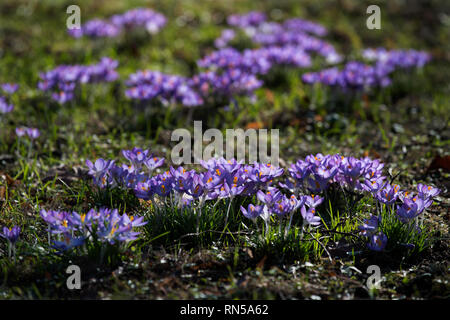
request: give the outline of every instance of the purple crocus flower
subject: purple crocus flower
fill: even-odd
[[[137,168],[138,169],[140,169],[145,162],[152,156],[149,152],[149,150],[142,150],[144,149],[134,147],[132,150],[122,150],[122,155],[133,164],[133,166]]]
[[[16,127],[15,132],[18,137],[22,137],[22,136],[26,135],[26,128],[24,127]]]
[[[282,218],[293,211],[293,202],[285,196],[283,195],[278,201],[271,206],[271,211]]]
[[[255,174],[254,179],[255,177],[257,182],[264,183],[271,182],[273,179],[282,175],[284,171],[283,169],[272,165],[270,163],[268,164],[254,164],[255,171],[256,175]]]
[[[253,205],[254,204],[249,204],[248,209],[246,209],[242,206],[240,206],[240,209],[243,214],[246,218],[254,220],[258,217],[259,217],[263,209],[263,206]]]
[[[191,184],[190,182],[189,187],[186,191],[187,194],[193,199],[198,199],[198,198],[203,196],[205,191],[203,177],[202,175],[194,174],[192,176]]]
[[[27,128],[26,131],[28,137],[33,140],[38,138],[40,135],[40,131],[38,129],[34,128]]]
[[[415,218],[423,212],[425,208],[425,201],[421,198],[417,196],[411,198],[405,197],[403,200],[403,204],[397,208],[397,215],[400,220],[405,223]]]
[[[382,203],[389,205],[393,204],[397,199],[399,196],[399,189],[400,189],[398,185],[394,185],[386,184],[382,189],[378,191],[378,192],[375,196],[376,199]]]
[[[71,213],[63,211],[56,211],[50,210],[48,211],[43,209],[40,211],[40,215],[43,219],[49,226],[49,232],[56,234],[60,234],[62,232],[67,231],[68,228],[72,221],[68,218],[71,214]]]
[[[64,239],[65,240],[61,241],[53,240],[52,245],[53,248],[60,252],[68,251],[76,247],[83,245],[85,241],[85,237],[73,237],[69,234],[67,233],[63,235]]]
[[[217,190],[218,195],[218,198],[229,198],[233,199],[236,195],[240,195],[246,187],[243,185],[239,185],[236,183],[231,183],[227,181],[223,181],[221,188]]]
[[[18,137],[28,136],[32,141],[40,136],[40,134],[39,130],[35,128],[21,127],[16,127],[15,132]]]
[[[65,104],[65,103],[74,99],[74,95],[72,91],[65,91],[61,90],[61,91],[53,93],[51,94],[52,99],[60,104]]]
[[[97,178],[104,175],[113,165],[114,164],[114,160],[105,160],[101,158],[99,158],[93,163],[89,160],[87,159],[85,163],[89,169],[89,170],[88,174]]]
[[[95,184],[101,188],[109,186],[114,186],[116,182],[113,177],[113,172],[116,172],[116,178],[118,169],[114,164],[114,160],[106,160],[99,158],[93,164],[90,160],[86,160],[86,165],[88,166],[89,170],[88,174],[92,176]],[[119,180],[122,177],[118,176]]]
[[[209,171],[199,174],[199,176],[201,180],[201,184],[204,189],[208,191],[211,191],[217,187],[222,181],[222,180],[217,178],[211,171]]]
[[[154,193],[160,196],[165,197],[170,194],[173,189],[174,179],[168,171],[164,173],[156,176],[151,179],[150,182],[152,186]]]
[[[146,200],[150,200],[152,197],[154,193],[152,189],[152,186],[151,181],[146,181],[148,182],[139,182],[135,185],[134,190],[136,197],[138,197],[140,199]]]
[[[305,161],[301,160],[298,160],[294,165],[293,163],[289,169],[289,172],[293,178],[295,178],[298,182],[302,183],[305,178],[308,177],[311,172],[311,165]]]
[[[283,196],[281,192],[276,188],[270,186],[267,192],[262,192],[264,191],[260,190],[256,193],[258,200],[267,205],[270,207],[280,200],[281,200],[282,196]]]
[[[372,234],[369,238],[368,248],[371,250],[376,251],[383,251],[385,248],[388,240],[386,235],[383,233],[381,232],[377,234]]]
[[[296,180],[292,181],[289,179],[287,179],[283,182],[279,182],[279,186],[284,189],[290,192],[291,193],[297,193],[297,192],[300,187],[299,183]]]
[[[380,178],[375,178],[370,180],[368,179],[367,178],[361,186],[361,188],[364,190],[372,193],[375,194],[385,185],[386,185],[386,182],[384,181],[385,177],[378,177]]]
[[[165,159],[164,158],[150,157],[148,159],[144,161],[144,165],[149,169],[150,173],[151,174],[156,168],[161,167],[164,163]]]
[[[349,158],[344,158],[341,165],[341,169],[344,175],[348,176],[348,177],[353,179],[359,177],[363,172],[364,168],[364,164],[361,160],[351,157],[347,157]]]
[[[441,191],[437,188],[430,186],[429,186],[422,184],[419,183],[417,187],[418,192],[418,196],[422,198],[423,199],[437,196],[440,192]]]
[[[182,193],[191,188],[193,177],[194,171],[188,171],[183,168],[181,166],[176,169],[172,167],[170,167],[169,171],[173,179],[173,189],[177,191],[178,192]]]
[[[319,193],[320,192],[328,188],[328,185],[329,181],[333,178],[337,171],[337,168],[334,172],[318,167],[316,173],[313,174],[314,178],[308,178],[307,180],[309,184],[309,188],[311,192]]]
[[[321,204],[324,200],[325,199],[321,197],[313,194],[310,196],[306,196],[305,203],[308,207],[314,207],[314,208]]]
[[[369,219],[366,219],[363,224],[363,225],[357,227],[361,230],[361,234],[365,236],[368,236],[375,233],[378,229],[378,227],[381,223],[381,216],[377,216],[371,215]]]
[[[7,103],[7,102],[5,98],[0,96],[0,114],[5,114],[10,112],[13,111],[14,107],[14,105]]]
[[[79,28],[70,29],[68,32],[72,37],[77,38],[84,36],[91,37],[89,38],[116,37],[120,32],[120,28],[109,22],[98,19],[94,19],[89,21],[83,25]]]
[[[1,85],[1,89],[8,94],[13,94],[18,90],[19,86],[18,84],[12,83],[6,83]]]
[[[184,193],[180,200],[179,205],[180,208],[191,208],[193,206],[194,198]]]
[[[315,226],[320,224],[321,218],[315,215],[316,211],[314,207],[310,207],[307,211],[305,206],[302,206],[301,210],[301,214],[304,220],[304,223],[309,224]]]
[[[0,233],[0,236],[8,240],[9,243],[14,244],[16,243],[19,237],[21,230],[22,229],[18,226],[15,226],[11,228],[3,227],[3,231],[4,232]]]
[[[294,211],[303,206],[306,202],[307,196],[299,196],[299,198],[298,198],[293,194],[292,194],[289,199],[289,201],[291,205],[292,211]]]
[[[133,216],[128,216],[127,214],[123,214],[122,216],[121,223],[122,224],[126,226],[129,225],[132,227],[139,227],[143,226],[147,224],[147,222],[144,222],[144,218],[143,216],[136,218]]]

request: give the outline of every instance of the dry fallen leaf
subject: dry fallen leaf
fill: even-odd
[[[379,158],[381,158],[381,155],[377,152],[374,150],[372,149],[369,151],[366,150],[364,153],[364,157]]]
[[[267,255],[264,255],[264,256],[261,260],[256,266],[257,268],[262,269],[263,269],[265,262],[267,259]]]
[[[269,101],[267,102],[273,103],[274,101],[274,95],[272,91],[267,89],[265,92],[266,98]]]
[[[450,156],[446,156],[442,157],[438,155],[436,155],[436,156],[431,163],[428,169],[428,170],[443,169],[448,172],[450,172]]]
[[[6,188],[4,186],[0,186],[0,200],[4,200],[6,199],[5,196],[6,192]]]
[[[251,249],[249,248],[244,248],[244,253],[245,251],[252,260],[253,258],[253,253]]]
[[[264,124],[261,122],[251,122],[246,125],[246,129],[260,129],[264,127]]]

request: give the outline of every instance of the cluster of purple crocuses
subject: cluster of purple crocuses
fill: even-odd
[[[263,84],[252,74],[242,72],[240,69],[231,69],[225,72],[218,73],[211,71],[203,72],[195,75],[191,78],[186,78],[176,75],[164,74],[157,71],[139,71],[131,75],[126,83],[129,88],[126,91],[126,96],[132,99],[139,100],[149,100],[156,99],[164,104],[171,103],[179,103],[188,107],[202,105],[206,99],[214,97],[214,99],[223,98],[228,98],[240,95],[250,95]]]
[[[344,89],[356,89],[358,90],[376,86],[385,87],[391,84],[391,79],[389,78],[390,68],[386,68],[383,64],[370,65],[355,61],[351,61],[346,64],[341,71],[338,67],[329,68],[316,72],[311,72],[303,74],[302,78],[303,82],[310,84],[317,83],[321,83],[328,86],[337,87]]]
[[[324,57],[328,63],[333,64],[341,62],[343,58],[331,44],[320,38],[328,33],[326,28],[319,24],[299,18],[288,19],[281,23],[268,21],[264,12],[252,11],[246,14],[235,14],[228,17],[227,21],[229,25],[241,29],[259,48],[247,49],[242,52],[226,46],[237,36],[234,29],[225,29],[215,41],[215,46],[220,49],[213,52],[198,61],[198,66],[204,70],[199,73],[187,78],[177,75],[172,75],[150,70],[140,71],[130,75],[126,83],[128,87],[125,93],[127,97],[134,100],[149,101],[157,100],[164,104],[175,103],[190,107],[210,103],[232,100],[237,96],[245,96],[254,97],[254,91],[264,84],[256,76],[266,74],[275,66],[280,65],[303,68],[312,66],[310,53],[316,53]],[[342,69],[336,67],[307,73],[302,76],[303,81],[310,84],[318,82],[330,86],[348,89],[362,89],[375,86],[384,87],[391,84],[390,74],[397,68],[421,67],[431,58],[427,53],[411,50],[403,51],[399,50],[391,51],[381,48],[362,51],[365,59],[376,61],[374,66],[355,61],[348,62]],[[110,37],[116,36],[123,30],[145,25],[151,32],[157,32],[167,22],[164,16],[149,9],[137,8],[112,17],[108,20],[91,20],[80,29],[75,29],[70,31],[73,36]],[[57,89],[52,95],[53,99],[62,103],[73,99],[75,86],[73,81],[52,81],[55,72],[49,72],[38,85],[42,90]],[[72,78],[77,66],[62,66],[61,73]],[[106,82],[118,78],[114,70],[105,74]]]
[[[323,40],[317,39],[304,33],[305,37],[302,41],[276,41],[270,42],[254,41],[263,46],[256,49],[247,49],[242,52],[226,46],[236,35],[234,29],[225,29],[214,44],[220,49],[211,53],[198,61],[198,66],[205,70],[187,79],[174,75],[166,75],[167,78],[172,80],[175,87],[165,91],[164,84],[157,81],[148,82],[144,75],[151,79],[152,71],[140,71],[130,76],[126,93],[129,98],[140,100],[146,100],[156,98],[160,100],[177,102],[187,106],[201,105],[212,100],[219,101],[232,99],[237,96],[254,96],[254,91],[263,85],[262,81],[257,78],[258,75],[265,74],[273,67],[277,65],[284,65],[302,68],[311,66],[311,60],[306,51],[319,51],[331,56],[337,56],[331,45],[325,44]],[[244,15],[233,15],[228,18],[228,23],[232,26],[238,27],[249,33],[251,28],[257,35],[264,33],[272,24],[264,24],[266,18],[265,14],[255,11]],[[306,32],[323,35],[327,32],[323,27],[308,21],[299,19],[286,20],[285,25],[279,25],[281,33],[286,32],[297,33],[296,28]],[[154,72],[158,80],[162,78],[160,73]]]
[[[40,133],[39,129],[22,126],[18,127],[16,127],[15,132],[18,139],[17,150],[19,155],[21,150],[20,146],[22,142],[22,138],[25,137],[28,139],[25,141],[25,145],[28,145],[28,156],[27,154],[28,159],[32,159],[31,158],[33,147],[33,142],[40,137],[41,133]]]
[[[316,51],[324,55],[330,60],[337,60],[338,56],[333,47],[323,41],[305,33],[309,32],[323,35],[327,32],[323,27],[308,21],[299,19],[291,19],[282,24],[266,22],[266,15],[260,12],[253,11],[244,15],[233,15],[228,18],[228,23],[232,26],[241,28],[260,47],[255,49],[247,49],[241,52],[226,45],[236,36],[234,29],[225,29],[215,43],[219,50],[213,52],[198,61],[198,66],[206,71],[194,76],[193,80],[197,83],[196,87],[200,89],[205,100],[205,93],[215,96],[233,96],[246,94],[252,96],[254,91],[264,84],[256,76],[266,74],[275,66],[286,66],[303,68],[311,66],[311,59],[308,52]],[[286,37],[291,37],[296,34],[297,40],[288,41]]]
[[[378,202],[377,206],[383,204],[394,208],[396,216],[402,223],[418,228],[417,219],[428,207],[432,205],[433,198],[439,194],[440,190],[434,187],[422,184],[418,184],[417,189],[417,194],[413,195],[406,191],[400,191],[398,185],[387,185],[378,191],[374,196]],[[381,229],[381,222],[382,218],[381,213],[377,215],[372,215],[364,221],[363,225],[359,226],[362,235],[367,236],[369,239],[368,247],[372,250],[381,251],[387,246],[388,239]],[[395,208],[395,203],[400,203],[396,206]]]
[[[272,64],[287,64],[299,67],[306,67],[310,65],[308,53],[315,52],[324,57],[328,63],[335,64],[341,62],[343,58],[331,44],[317,37],[326,36],[327,30],[322,25],[306,20],[298,18],[289,19],[281,23],[269,22],[263,13],[253,11],[247,14],[230,16],[228,20],[229,25],[242,29],[251,39],[255,43],[274,51]],[[422,51],[410,50],[388,50],[383,48],[363,50],[362,56],[367,60],[374,61],[373,65],[352,61],[346,63],[342,69],[336,67],[323,69],[317,72],[310,72],[303,75],[302,80],[306,83],[319,83],[344,89],[364,89],[370,87],[385,87],[391,84],[390,74],[400,68],[422,68],[431,58],[430,54]],[[240,58],[235,54],[231,55],[226,52],[217,51],[210,56],[219,59],[211,61],[206,58],[200,61],[200,66],[210,65],[214,67],[232,65],[247,67],[249,61],[248,57]],[[263,61],[264,55],[262,49],[253,49],[254,57],[251,66],[256,69],[255,73],[262,73],[269,69],[268,64]],[[235,35],[230,28],[224,32],[218,40],[219,48],[224,48],[228,42],[234,39]],[[301,55],[300,63],[295,63],[297,58],[293,57],[297,52]],[[246,56],[247,52],[241,55]],[[282,59],[278,60],[281,54]]]
[[[265,74],[275,65],[288,65],[298,67],[307,67],[311,65],[310,57],[303,51],[301,47],[291,46],[280,47],[276,46],[271,46],[254,49],[245,49],[242,53],[235,49],[231,48],[226,48],[216,51],[215,51],[198,61],[198,65],[203,68],[207,68],[211,70],[222,70],[239,69],[240,71],[252,74]]]
[[[30,139],[33,140],[37,139],[40,135],[40,131],[36,128],[23,127],[23,126],[21,127],[17,127],[15,130],[17,137],[22,138],[20,137],[26,136]]]
[[[11,103],[9,103],[7,98],[3,96],[0,96],[0,114],[4,114],[12,112],[15,106]],[[7,95],[11,95],[15,93],[18,89],[20,85],[13,83],[5,83],[0,85],[0,88],[3,93]]]
[[[128,98],[139,100],[148,100],[157,99],[164,104],[171,103],[180,103],[185,106],[196,106],[203,103],[201,96],[194,90],[190,84],[188,79],[180,76],[165,74],[158,71],[152,71],[146,70],[144,71],[139,71],[130,75],[126,83],[129,88],[127,89],[125,93]]]
[[[409,50],[388,50],[384,48],[380,48],[374,49],[369,48],[364,50],[362,54],[364,58],[370,61],[375,61],[386,65],[386,67],[391,67],[393,71],[396,68],[420,68],[422,67],[431,60],[431,55],[425,51]]]
[[[229,205],[226,215],[227,220],[231,203],[236,196],[255,196],[259,203],[240,208],[244,216],[250,219],[263,218],[267,227],[272,215],[282,218],[287,217],[286,233],[288,232],[295,212],[300,211],[305,225],[315,226],[321,223],[316,211],[317,206],[323,202],[322,194],[332,185],[347,190],[372,195],[378,206],[386,205],[392,207],[398,203],[395,213],[401,222],[410,223],[428,207],[432,204],[433,197],[440,193],[438,189],[420,184],[418,196],[409,196],[407,192],[401,191],[399,185],[391,185],[383,174],[384,164],[377,160],[373,160],[367,157],[363,158],[346,157],[338,155],[311,155],[292,164],[288,170],[289,176],[279,182],[277,187],[274,181],[281,178],[285,170],[270,164],[243,164],[233,159],[229,160],[213,158],[207,161],[201,161],[202,172],[171,167],[164,173],[152,175],[155,169],[163,165],[164,159],[155,157],[147,150],[136,148],[121,152],[130,164],[116,165],[114,161],[99,159],[93,163],[87,159],[89,173],[93,178],[95,184],[102,188],[119,186],[133,190],[138,198],[145,200],[153,200],[157,197],[161,197],[175,206],[191,206],[201,210],[207,200],[229,199]],[[361,227],[365,235],[369,236],[369,249],[382,250],[386,244],[385,234],[372,232],[378,228]],[[372,226],[377,217],[369,219],[364,226]]]
[[[237,68],[229,69],[222,72],[211,71],[211,70],[199,73],[191,78],[190,84],[200,95],[205,102],[208,99],[212,100],[233,98],[237,96],[246,96],[252,98],[255,90],[262,86],[263,82],[254,75]]]
[[[391,84],[390,74],[400,68],[406,69],[423,67],[432,58],[427,52],[412,50],[395,50],[389,51],[383,48],[377,49],[368,49],[363,51],[363,56],[368,60],[376,62],[373,65],[355,61],[348,62],[342,69],[335,67],[326,69],[316,72],[305,73],[301,79],[306,83],[321,83],[328,86],[337,87],[344,89],[356,89],[360,90],[372,87],[385,87]]]
[[[254,91],[264,84],[256,76],[267,74],[274,66],[284,65],[302,68],[311,66],[311,59],[309,54],[315,52],[324,57],[328,63],[334,64],[342,61],[342,57],[331,44],[317,37],[326,35],[326,29],[322,26],[313,22],[297,18],[289,19],[282,23],[267,22],[265,14],[253,11],[247,14],[230,16],[228,20],[229,25],[240,28],[250,37],[252,41],[261,46],[255,49],[247,49],[241,52],[231,47],[227,47],[228,43],[236,37],[234,29],[225,29],[215,43],[219,49],[202,58],[198,62],[198,66],[207,70],[192,77],[187,86],[183,81],[178,82],[184,88],[189,88],[188,92],[190,97],[194,97],[191,90],[195,91],[203,99],[193,99],[198,104],[208,101],[208,97],[221,97],[230,98],[240,95],[246,95],[253,96]],[[376,50],[365,50],[363,56],[368,60],[376,60],[375,64],[371,65],[355,61],[347,62],[342,69],[335,67],[307,73],[302,76],[303,81],[310,84],[318,82],[331,86],[347,89],[361,90],[370,87],[385,87],[391,84],[390,74],[398,68],[422,67],[430,58],[429,54],[413,50],[399,50],[389,51],[381,48]],[[153,96],[157,92],[161,92],[160,85],[155,88],[143,84],[142,89],[135,87],[127,91],[127,95],[135,99],[145,99],[148,95]],[[175,93],[172,100],[179,101],[179,94]]]
[[[333,46],[329,43],[317,37],[326,35],[327,31],[325,27],[317,23],[299,18],[293,18],[280,23],[266,21],[266,16],[262,13],[253,11],[247,14],[241,15],[233,15],[229,17],[228,24],[239,28],[255,43],[264,46],[275,46],[283,48],[287,46],[290,46],[306,52],[316,52],[320,55],[326,58],[327,62],[332,63],[338,62],[342,59]],[[231,40],[231,37],[224,37],[224,40]]]
[[[167,22],[165,16],[157,12],[147,8],[136,8],[121,14],[117,14],[106,20],[98,19],[90,20],[79,28],[75,28],[68,31],[70,35],[76,38],[79,38],[84,36],[92,38],[115,37],[124,32],[127,32],[136,28],[145,28],[149,33],[154,34],[159,32],[164,27]]]
[[[277,28],[277,31],[281,32],[283,30],[293,31],[300,32],[304,32],[318,36],[323,36],[327,34],[327,31],[325,27],[317,23],[303,19],[299,18],[292,18],[285,21],[281,24],[271,22],[267,22],[267,18],[265,14],[261,12],[256,11],[252,11],[245,14],[234,14],[228,17],[227,22],[230,26],[234,26],[245,30],[250,33],[257,33],[250,28],[264,27],[267,28],[266,24],[270,24],[269,26],[270,30]]]
[[[400,221],[406,224],[417,223],[415,219],[427,209],[432,203],[432,199],[440,193],[439,189],[421,184],[418,185],[418,196],[412,196],[406,191],[402,191],[399,186],[390,184],[382,171],[384,164],[377,160],[372,160],[368,157],[359,159],[351,157],[344,157],[337,155],[324,155],[307,156],[305,160],[300,160],[291,166],[289,171],[293,181],[288,181],[284,186],[295,191],[297,187],[306,188],[312,192],[318,193],[327,189],[333,183],[356,192],[361,192],[372,195],[379,209],[383,205],[391,207]],[[377,216],[371,216],[360,228],[364,235],[369,237],[369,249],[380,251],[384,249],[387,243],[387,237],[378,227],[381,217],[381,213]]]
[[[6,114],[12,112],[14,108],[14,105],[8,102],[5,97],[0,96],[0,114]]]
[[[98,211],[93,209],[89,210],[87,213],[83,213],[47,210],[42,209],[39,214],[48,226],[48,241],[55,248],[60,251],[64,251],[81,246],[86,242],[93,241],[111,245],[136,240],[140,232],[135,231],[135,228],[145,225],[143,221],[143,217],[136,217],[127,215],[126,213],[120,214],[117,209],[100,208]],[[50,237],[54,237],[53,241]]]
[[[245,14],[236,14],[230,15],[227,19],[227,23],[231,26],[233,26],[241,28],[254,27],[259,25],[266,21],[267,17],[266,17],[265,13],[264,13],[257,11],[251,11]]]
[[[166,75],[156,71],[140,71],[130,76],[127,82],[128,88],[126,92],[127,97],[139,100],[148,100],[156,98],[160,100],[180,103],[185,106],[194,106],[202,104],[211,97],[224,99],[228,99],[237,96],[252,96],[255,90],[262,86],[263,82],[257,78],[257,74],[265,74],[275,65],[287,65],[299,67],[306,67],[311,64],[310,57],[299,48],[293,46],[279,47],[274,46],[257,49],[246,50],[242,53],[232,48],[226,48],[212,53],[199,61],[198,66],[208,69],[195,75],[189,79],[175,75]]]
[[[51,98],[61,104],[63,104],[74,99],[76,90],[82,84],[90,83],[109,82],[114,81],[118,78],[118,74],[115,69],[118,67],[118,61],[111,59],[107,57],[103,57],[99,63],[90,65],[61,65],[49,71],[40,74],[40,82],[37,84],[39,89],[45,92],[52,92]]]

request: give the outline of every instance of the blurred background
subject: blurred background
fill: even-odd
[[[364,48],[384,47],[388,49],[409,49],[424,50],[432,54],[432,60],[419,75],[402,74],[394,86],[381,94],[363,98],[366,104],[373,102],[381,107],[368,124],[370,128],[360,132],[350,125],[354,119],[361,125],[368,118],[357,111],[348,111],[343,104],[338,111],[329,109],[329,99],[316,97],[300,80],[303,70],[289,70],[280,77],[266,79],[267,86],[257,91],[256,103],[240,102],[240,112],[230,114],[225,107],[212,113],[204,109],[196,110],[190,118],[206,120],[208,127],[260,127],[295,128],[282,134],[295,140],[306,132],[314,135],[313,140],[322,135],[328,138],[335,136],[368,136],[361,145],[372,145],[373,134],[379,151],[389,149],[385,142],[405,128],[417,129],[418,122],[422,127],[423,131],[445,127],[449,109],[450,33],[450,2],[445,0],[420,1],[416,0],[365,1],[355,0],[297,0],[293,1],[209,0],[120,1],[116,0],[78,1],[46,0],[1,0],[0,5],[0,82],[15,82],[21,85],[20,96],[17,100],[17,111],[10,125],[25,124],[49,128],[51,133],[47,146],[52,152],[79,151],[81,155],[88,155],[93,145],[84,148],[74,141],[88,141],[92,134],[122,141],[149,139],[158,144],[168,145],[170,129],[186,126],[187,111],[182,109],[170,115],[165,113],[145,115],[141,120],[123,94],[125,89],[122,82],[98,89],[86,99],[77,102],[77,109],[52,106],[37,89],[39,74],[62,64],[96,64],[103,55],[118,60],[120,80],[125,81],[134,71],[147,69],[185,76],[191,76],[200,71],[196,61],[215,50],[214,41],[227,26],[226,18],[234,13],[242,14],[255,10],[266,13],[270,21],[280,22],[293,17],[299,17],[320,23],[328,29],[326,38],[347,59],[353,59]],[[168,24],[156,35],[141,34],[130,36],[126,34],[113,39],[76,39],[68,35],[66,27],[67,7],[74,4],[81,6],[81,24],[96,18],[104,19],[137,7],[147,7],[165,15]],[[366,27],[367,7],[373,3],[381,7],[381,30],[370,30]],[[252,47],[253,43],[242,41],[236,44],[239,49]],[[381,127],[386,132],[383,138],[379,132]],[[320,69],[324,66],[316,63],[314,69]],[[301,154],[307,150],[292,150]]]

